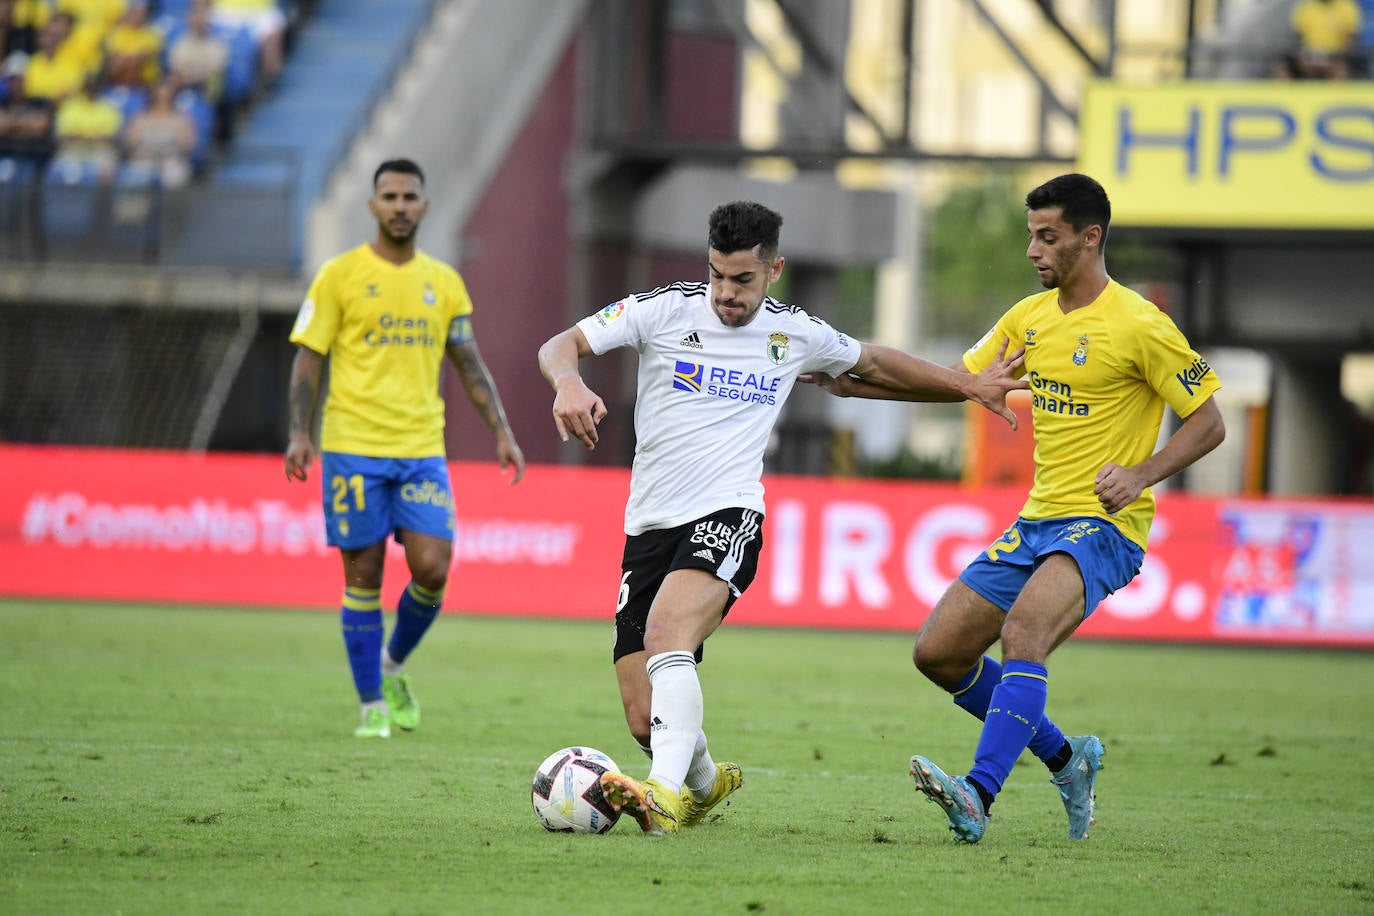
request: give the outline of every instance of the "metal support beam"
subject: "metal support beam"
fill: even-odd
[[[845,85],[842,68],[833,60],[815,34],[810,24],[795,9],[788,0],[774,0],[790,30],[801,46],[804,54],[814,60],[821,72],[840,88],[847,108],[861,117],[874,129],[887,148],[907,142],[907,136],[893,137],[877,117],[852,95]]]
[[[1049,83],[1025,54],[1014,40],[988,11],[983,0],[966,0],[979,17],[998,37],[1006,48],[1016,59],[1039,87],[1044,101],[1077,123],[1078,113],[1060,98]],[[1041,147],[1045,146],[1041,137]]]
[[[1086,61],[1092,65],[1094,72],[1097,76],[1105,76],[1109,74],[1109,69],[1105,63],[1096,59],[1081,43],[1077,38],[1064,24],[1055,11],[1052,0],[1036,0],[1036,3],[1049,23],[1062,38]],[[1115,4],[1108,4],[1110,14],[1114,16]]]

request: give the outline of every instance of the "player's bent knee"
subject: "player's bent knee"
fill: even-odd
[[[411,570],[412,579],[419,587],[432,592],[442,592],[446,589],[448,574],[448,563],[426,562],[416,564]]]
[[[937,650],[935,640],[928,640],[918,636],[913,652],[913,662],[918,671],[926,678],[942,688],[949,689],[965,677],[972,665],[976,664],[979,653],[970,658],[966,657],[966,652],[953,653]]]

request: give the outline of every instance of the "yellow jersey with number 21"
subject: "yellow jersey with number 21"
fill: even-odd
[[[367,243],[328,260],[317,272],[290,335],[291,342],[328,356],[328,393],[324,408],[321,442],[322,450],[384,458],[418,458],[444,455],[444,404],[439,392],[440,373],[451,323],[472,313],[472,303],[459,273],[448,265],[419,251],[407,263],[398,266],[378,256]]]
[[[963,363],[974,374],[990,365],[1002,340],[1009,339],[1007,352],[1026,346],[1023,374],[1029,377],[1035,445],[1033,486],[1020,515],[1029,521],[1086,515],[1110,520],[1129,539],[1145,549],[1156,503],[1150,489],[1115,516],[1108,516],[1093,493],[1097,473],[1107,463],[1132,466],[1153,455],[1158,441],[1165,402],[1184,419],[1221,387],[1215,374],[1166,314],[1134,291],[1111,280],[1092,304],[1067,313],[1060,310],[1058,289],[1023,298],[1002,316],[992,330],[964,354]]]

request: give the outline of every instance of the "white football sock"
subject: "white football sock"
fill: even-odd
[[[713,787],[716,774],[716,765],[708,750],[707,739],[703,731],[698,734],[691,764],[685,777],[685,784],[692,795],[699,800],[705,800]]]
[[[684,778],[690,766],[703,720],[703,699],[693,654],[685,650],[657,654],[648,659],[646,667],[652,689],[650,738],[653,754],[653,761],[649,777],[673,792],[681,791]]]
[[[652,761],[653,757],[653,751],[651,745],[641,743],[635,738],[636,747],[637,745],[645,755],[647,757]]]
[[[387,648],[384,647],[381,655],[382,672],[384,676],[394,676],[402,673],[404,668],[404,663],[393,660]]]

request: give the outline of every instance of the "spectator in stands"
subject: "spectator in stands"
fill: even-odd
[[[111,84],[136,86],[150,89],[160,81],[160,59],[162,48],[162,36],[160,31],[148,23],[146,3],[134,2],[129,5],[124,14],[111,29],[104,42],[107,78]]]
[[[1282,78],[1327,79],[1346,79],[1350,77],[1352,62],[1359,51],[1359,36],[1363,27],[1362,11],[1356,0],[1299,0],[1292,13],[1291,24],[1298,36],[1299,44],[1297,53],[1279,65],[1276,75]]]
[[[3,102],[0,102],[0,155],[26,159],[42,164],[51,156],[53,147],[52,127],[54,107],[49,100],[28,98],[24,90],[24,75],[28,57],[21,52],[12,52],[0,66],[0,82],[4,83]]]
[[[218,103],[223,91],[225,69],[228,63],[230,50],[226,42],[211,31],[209,0],[198,0],[188,13],[185,32],[171,45],[168,61],[169,73],[180,85],[196,89],[212,104]]]
[[[188,183],[192,175],[191,156],[196,144],[195,126],[190,116],[175,106],[176,84],[170,79],[164,79],[154,90],[149,107],[134,117],[125,132],[124,144],[126,156],[130,165],[150,169],[156,174],[162,187],[169,190],[179,189]]]
[[[7,58],[18,47],[10,47],[14,41],[14,0],[0,0],[0,59]]]
[[[274,83],[282,68],[285,50],[286,19],[276,0],[211,0],[211,21],[214,26],[230,30],[245,28],[251,32],[259,50],[258,74],[263,83],[270,85]]]
[[[115,23],[124,13],[128,4],[126,0],[58,0],[55,7],[59,11],[70,13],[82,26],[94,28],[102,35],[106,34]]]
[[[85,74],[76,64],[58,55],[62,34],[60,25],[50,21],[38,32],[38,50],[28,61],[24,81],[24,92],[30,99],[45,99],[56,105],[79,91]]]
[[[93,74],[86,77],[79,91],[61,103],[57,108],[55,122],[56,155],[54,165],[69,164],[93,167],[100,180],[105,183],[113,179],[120,160],[119,139],[124,117],[118,106],[100,97],[102,85],[98,75]]]
[[[38,45],[38,32],[49,21],[51,10],[48,0],[6,0],[6,4],[9,8],[8,31],[5,41],[5,53],[6,57],[16,51],[32,54],[36,52]]]
[[[100,71],[104,63],[103,44],[107,27],[101,22],[79,22],[71,12],[59,11],[50,16],[49,27],[56,31],[58,44],[57,57],[72,68],[80,71],[83,75]]]

